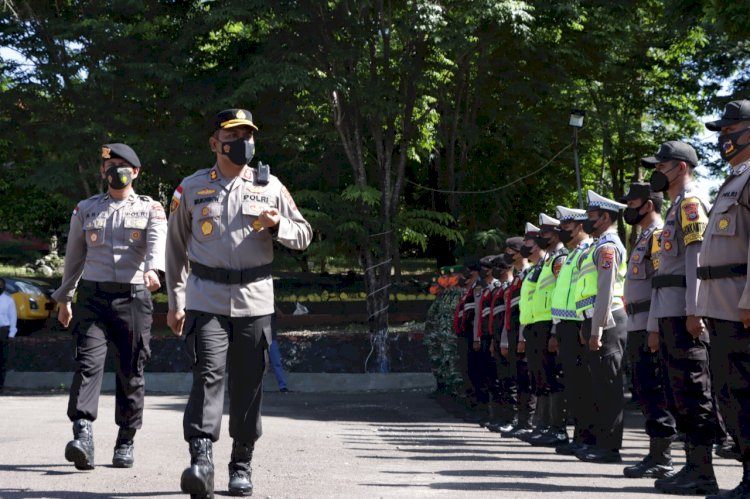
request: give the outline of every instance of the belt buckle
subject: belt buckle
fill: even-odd
[[[241,284],[242,279],[242,275],[241,271],[227,270],[226,269],[227,282],[228,284],[233,285]]]

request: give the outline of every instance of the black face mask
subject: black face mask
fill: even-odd
[[[743,144],[739,144],[738,140],[740,136],[746,133],[750,129],[746,128],[738,131],[719,135],[718,142],[720,154],[723,160],[728,161],[750,145],[750,142]]]
[[[502,257],[504,263],[509,266],[513,265],[514,261],[513,255],[508,253],[504,253]]]
[[[116,190],[124,189],[132,183],[132,170],[130,167],[116,166],[112,166],[106,170],[106,178],[109,186]]]
[[[545,249],[549,247],[551,240],[552,239],[548,237],[538,236],[534,239],[538,247],[542,249]]]
[[[223,142],[220,141],[221,147],[221,153],[227,156],[232,163],[239,166],[247,165],[252,159],[254,155],[254,142],[244,138],[240,138],[233,141]]]
[[[3,294],[5,290],[4,287],[0,287],[0,295],[2,295]]]
[[[559,236],[560,240],[563,244],[567,244],[568,243],[572,240],[573,236],[572,230],[567,230],[560,228],[559,231]]]
[[[532,248],[528,246],[525,245],[521,247],[520,251],[519,251],[522,257],[527,258],[532,254]]]
[[[623,217],[626,223],[633,225],[640,223],[647,213],[643,214],[639,213],[641,209],[645,206],[646,202],[643,202],[639,207],[635,208],[631,208],[629,207],[624,210]]]
[[[670,181],[666,174],[679,166],[679,162],[678,164],[668,169],[664,172],[658,171],[654,171],[649,181],[652,191],[657,192],[665,192],[668,190]]]
[[[595,219],[588,219],[584,221],[583,222],[582,227],[584,231],[585,232],[590,235],[593,235],[596,231],[595,224],[598,222],[599,218]]]

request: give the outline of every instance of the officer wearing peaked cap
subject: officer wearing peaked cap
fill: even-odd
[[[711,370],[717,393],[727,391],[729,399],[719,404],[722,415],[739,447],[744,474],[739,485],[733,490],[714,497],[729,498],[750,498],[750,391],[750,282],[747,277],[750,231],[750,136],[750,100],[736,100],[727,104],[720,119],[705,124],[708,129],[719,132],[718,144],[721,157],[730,164],[731,171],[719,191],[704,233],[697,277],[701,280],[696,314],[706,318],[711,337]]]
[[[229,493],[235,495],[252,495],[251,462],[255,442],[262,434],[261,416],[262,382],[268,347],[272,341],[273,285],[271,274],[274,241],[293,250],[304,250],[311,241],[312,229],[299,211],[286,187],[264,167],[249,167],[255,148],[254,133],[257,129],[250,112],[242,109],[228,109],[217,114],[208,144],[215,155],[215,164],[184,179],[173,196],[168,227],[167,254],[167,281],[169,297],[168,324],[176,335],[186,334],[185,343],[193,362],[193,381],[183,420],[184,439],[189,443],[192,465],[181,474],[181,490],[197,496],[213,496],[213,474],[212,443],[219,440],[224,398],[225,367],[229,374],[229,433],[233,440],[229,472]]]
[[[67,415],[73,423],[74,439],[66,445],[65,456],[78,469],[92,469],[94,465],[94,447],[92,423],[97,418],[99,398],[108,344],[115,349],[116,385],[115,421],[119,428],[112,462],[114,467],[125,468],[133,466],[133,441],[135,433],[142,425],[145,389],[144,368],[150,356],[150,332],[152,321],[151,293],[160,287],[158,272],[165,269],[166,216],[162,205],[149,197],[137,195],[132,185],[141,170],[141,162],[133,149],[126,144],[114,143],[102,145],[100,175],[108,184],[107,193],[96,195],[79,203],[71,217],[62,284],[51,296],[60,304],[58,319],[66,328],[73,318],[77,368],[72,381]],[[70,306],[76,289],[78,293],[75,307]]]
[[[616,228],[620,211],[627,206],[588,190],[587,218],[582,228],[596,239],[582,259],[576,289],[576,312],[583,315],[582,333],[589,346],[585,358],[589,372],[594,405],[588,409],[592,412],[585,415],[591,426],[595,442],[593,446],[581,449],[575,456],[584,461],[601,462],[621,462],[619,451],[622,445],[624,395],[622,382],[624,371],[623,359],[627,334],[623,298],[623,286],[626,268],[626,251],[617,234]]]
[[[692,172],[698,162],[696,153],[690,145],[679,141],[670,141],[661,144],[656,154],[642,159],[643,166],[655,169],[649,181],[653,191],[666,192],[671,201],[660,237],[659,254],[659,265],[652,279],[652,294],[647,329],[660,337],[659,343],[674,404],[674,413],[678,429],[686,433],[687,466],[675,477],[658,479],[655,483],[656,488],[667,493],[681,493],[685,492],[706,494],[715,493],[718,489],[712,465],[712,448],[716,437],[717,423],[713,401],[709,368],[709,337],[697,312],[697,296],[699,284],[697,277],[698,258],[707,221],[708,205],[697,191],[692,180]]]
[[[575,288],[578,277],[580,260],[592,241],[583,229],[583,223],[588,218],[585,210],[573,209],[557,205],[556,211],[557,217],[560,221],[559,230],[560,240],[568,247],[569,253],[557,276],[557,281],[551,300],[551,311],[553,326],[549,343],[549,350],[557,352],[561,366],[564,383],[564,396],[567,402],[567,408],[574,421],[574,432],[572,441],[555,447],[558,454],[573,455],[585,445],[592,445],[594,441],[588,426],[583,426],[584,418],[580,417],[581,409],[593,405],[590,391],[586,389],[589,383],[583,361],[585,353],[580,330],[583,316],[576,313],[575,298]]]
[[[676,434],[676,423],[668,402],[664,372],[664,365],[658,351],[658,336],[651,338],[652,345],[648,344],[647,324],[651,305],[652,279],[659,266],[658,253],[658,243],[663,224],[660,214],[663,202],[663,194],[652,190],[649,183],[633,182],[623,199],[628,205],[624,212],[624,221],[635,228],[641,229],[629,258],[624,291],[626,304],[628,340],[628,355],[632,369],[632,386],[642,413],[646,420],[645,429],[649,439],[649,452],[642,461],[623,470],[625,476],[632,478],[663,478],[674,474],[670,446]]]

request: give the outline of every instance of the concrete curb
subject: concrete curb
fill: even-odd
[[[300,392],[351,392],[408,390],[413,389],[430,390],[435,388],[435,380],[432,373],[286,373],[286,381],[290,390]],[[4,387],[11,389],[32,390],[57,389],[69,389],[72,378],[72,372],[26,372],[8,371]],[[146,389],[148,393],[189,393],[192,382],[192,373],[154,373],[146,372]],[[114,373],[105,373],[101,390],[108,391],[115,391],[115,380]],[[268,374],[264,382],[264,391],[279,391],[275,376]]]

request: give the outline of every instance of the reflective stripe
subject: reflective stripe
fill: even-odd
[[[573,319],[571,320],[579,319],[578,315],[576,314],[575,310],[571,310],[552,308],[551,310],[553,318],[568,319]]]
[[[468,303],[464,304],[463,309],[466,310],[475,309],[476,307],[476,305],[473,301],[472,303]]]
[[[595,295],[576,302],[576,308],[578,309],[582,309],[586,307],[592,306],[595,304],[596,296],[597,295]]]

